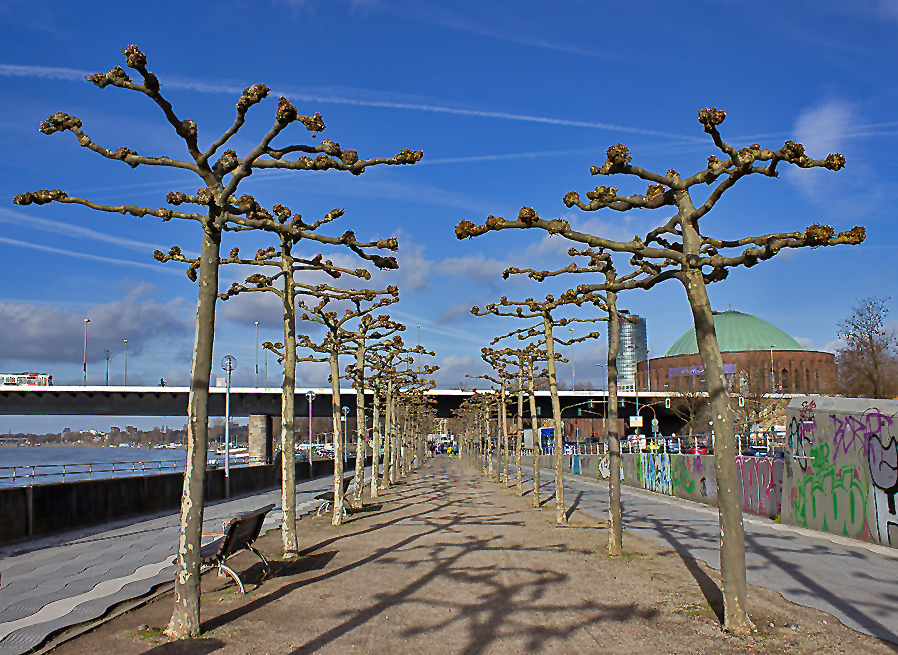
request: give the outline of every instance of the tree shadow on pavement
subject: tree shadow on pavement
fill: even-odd
[[[715,614],[722,625],[724,621],[724,604],[722,591],[719,587],[702,568],[700,562],[689,554],[689,549],[681,544],[667,527],[659,519],[653,519],[654,528],[663,539],[667,542],[680,558],[689,572],[695,580],[708,604]]]
[[[216,651],[220,650],[226,646],[225,642],[216,638],[198,638],[200,639],[179,640],[161,644],[143,653],[143,655],[207,655]]]

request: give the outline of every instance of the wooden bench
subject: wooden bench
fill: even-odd
[[[270,572],[269,562],[253,545],[260,534],[267,513],[274,508],[274,503],[256,510],[239,514],[224,523],[222,533],[204,533],[203,536],[218,536],[218,538],[201,547],[201,567],[211,568],[218,567],[220,576],[224,571],[234,579],[242,594],[245,594],[245,589],[239,575],[225,563],[229,558],[243,551],[249,551],[255,554],[262,562],[266,577]]]
[[[318,508],[317,515],[319,518],[322,514],[322,512],[327,512],[335,499],[335,492],[332,490],[320,494],[314,497],[315,500],[322,501]],[[354,479],[354,476],[348,476],[343,479],[343,493],[344,499],[348,488]],[[344,501],[344,513],[348,513],[347,506]]]

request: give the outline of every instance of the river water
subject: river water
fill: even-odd
[[[185,450],[171,449],[78,447],[47,446],[43,447],[0,447],[0,487],[51,483],[183,471],[186,460]]]

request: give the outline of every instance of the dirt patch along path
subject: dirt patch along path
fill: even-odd
[[[63,645],[55,652],[127,655],[134,653],[518,653],[667,653],[894,652],[889,644],[852,631],[821,612],[793,605],[772,592],[752,588],[750,612],[760,628],[756,636],[744,640],[727,636],[719,630],[719,582],[716,571],[644,539],[626,535],[627,556],[611,559],[601,552],[607,537],[604,526],[580,512],[572,512],[570,527],[554,527],[552,502],[542,512],[529,508],[529,500],[486,480],[458,459],[433,458],[399,486],[352,516],[346,525],[333,527],[327,518],[304,517],[298,527],[304,556],[296,562],[274,561],[273,576],[241,596],[212,572],[204,580],[202,639],[168,644],[157,632],[166,625],[172,607],[168,596]],[[251,582],[258,581],[261,571],[249,555],[234,559],[234,567]],[[257,543],[264,553],[276,554],[281,537],[275,530]]]

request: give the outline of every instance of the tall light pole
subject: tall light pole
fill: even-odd
[[[776,391],[775,382],[775,371],[773,357],[773,351],[775,347],[775,344],[771,344],[770,349],[770,367],[771,375],[770,373],[771,393],[773,393]]]
[[[344,406],[342,409],[344,428],[343,451],[344,462],[348,462],[347,439],[347,427],[348,425],[347,416],[349,412],[349,408]]]
[[[255,379],[256,387],[259,388],[259,341],[258,332],[259,322],[255,320]]]
[[[310,476],[310,480],[313,476],[313,468],[312,445],[312,403],[315,398],[316,394],[311,390],[306,393],[308,399],[309,413],[309,454]]]
[[[572,377],[572,391],[575,390],[575,370],[574,355],[573,332],[573,328],[569,328],[571,340],[571,355]]]
[[[124,386],[128,386],[128,340],[124,338]]]
[[[90,322],[90,318],[84,318],[84,337],[83,360],[83,385],[87,387],[87,368],[86,364],[87,342],[88,323]]]
[[[419,349],[420,347],[420,330],[421,326],[417,324],[417,345]],[[418,373],[420,374],[421,370],[420,363],[420,357],[421,353],[419,352],[417,353],[418,361]]]
[[[226,391],[225,418],[225,428],[224,432],[225,442],[225,497],[230,498],[230,478],[229,480],[230,459],[229,455],[230,449],[229,433],[230,413],[230,402],[231,374],[236,368],[236,359],[230,355],[226,355],[221,362],[221,366],[227,372]]]
[[[110,356],[110,352],[108,349],[104,349],[106,361],[106,385],[108,388],[109,384],[109,368]]]

